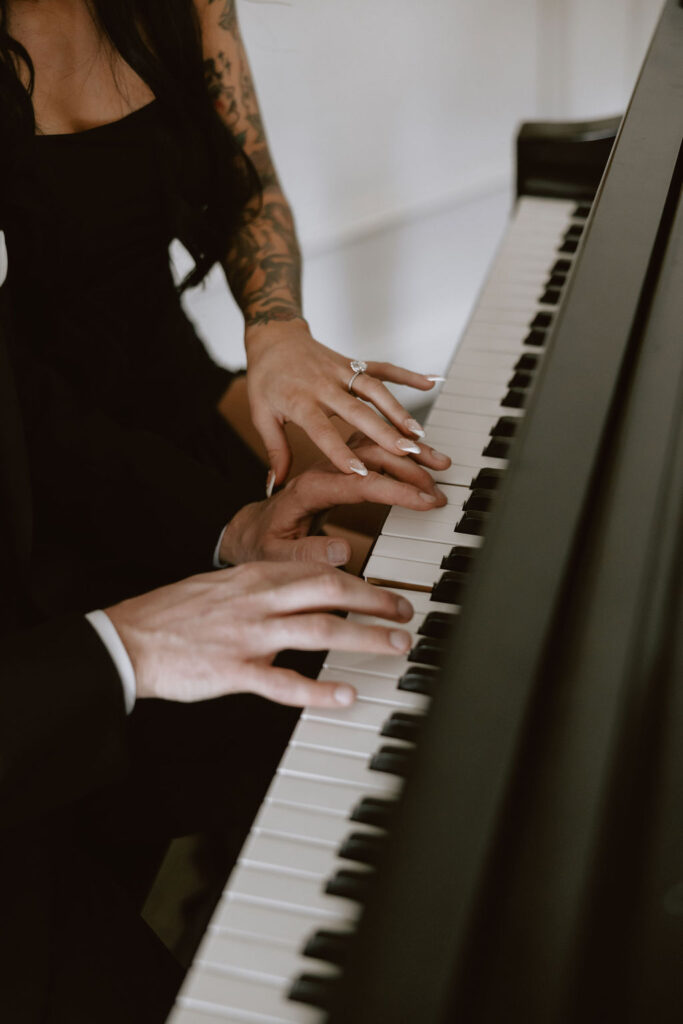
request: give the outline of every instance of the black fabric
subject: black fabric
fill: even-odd
[[[3,207],[9,262],[8,287],[12,296],[17,335],[37,355],[103,411],[130,426],[149,427],[180,439],[196,416],[215,404],[232,376],[213,362],[183,311],[169,268],[168,247],[172,237],[171,217],[164,192],[159,135],[160,107],[155,101],[119,121],[75,134],[36,136],[13,177]]]

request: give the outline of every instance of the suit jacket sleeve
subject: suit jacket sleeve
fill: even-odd
[[[121,684],[113,662],[95,632],[82,615],[63,618],[0,638],[0,820],[4,829],[43,815],[55,807],[73,802],[124,775],[127,769],[125,730],[126,719]]]

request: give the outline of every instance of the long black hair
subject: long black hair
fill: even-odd
[[[102,32],[116,51],[148,86],[158,101],[161,114],[159,135],[160,159],[172,230],[193,256],[196,265],[180,287],[185,287],[198,283],[216,261],[226,255],[232,237],[258,205],[261,187],[255,168],[214,109],[205,84],[200,28],[193,0],[86,0]],[[29,53],[8,31],[7,0],[0,1],[0,189],[6,189],[13,161],[32,138],[36,127],[31,99],[35,71]],[[21,64],[26,69],[27,85],[23,84],[19,74]]]

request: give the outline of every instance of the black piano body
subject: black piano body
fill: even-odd
[[[683,1001],[683,199],[683,3],[668,0],[613,148],[610,122],[582,128],[592,144],[592,157],[562,158],[561,147],[580,152],[566,132],[533,125],[519,133],[519,192],[590,199],[610,150],[538,382],[495,504],[494,514],[467,585],[467,596],[393,827],[390,849],[379,871],[341,980],[331,992],[330,1024],[470,1024],[681,1020]],[[563,184],[562,165],[580,169]]]

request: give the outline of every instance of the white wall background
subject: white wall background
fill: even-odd
[[[239,12],[274,156],[296,216],[305,256],[305,312],[318,338],[353,355],[388,358],[434,373],[446,365],[509,213],[513,139],[519,121],[543,116],[563,119],[609,115],[624,110],[661,5],[659,0],[273,0],[240,0]],[[242,362],[241,321],[218,271],[188,299],[188,310],[217,359],[234,366]]]

